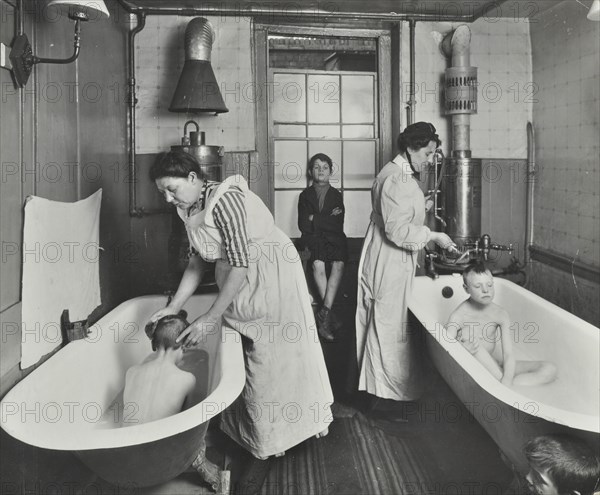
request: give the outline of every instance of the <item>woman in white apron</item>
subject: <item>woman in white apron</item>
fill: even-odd
[[[418,251],[431,241],[446,249],[455,245],[446,233],[432,231],[423,224],[425,217],[425,198],[412,173],[421,171],[432,161],[434,152],[441,143],[433,125],[422,121],[408,126],[398,137],[399,154],[379,172],[372,187],[372,212],[361,255],[359,272],[356,323],[357,341],[357,356],[359,372],[359,390],[365,391],[379,398],[397,401],[407,401],[417,399],[419,394],[418,359],[414,352],[415,336],[407,329],[407,304],[415,273]]]
[[[223,332],[234,330],[242,334],[246,371],[246,384],[238,402],[222,415],[221,429],[256,457],[261,459],[284,452],[312,436],[324,436],[331,421],[330,407],[333,397],[318,336],[301,261],[293,243],[274,223],[273,217],[260,198],[250,191],[244,178],[238,175],[230,177],[221,183],[204,180],[196,160],[185,152],[168,152],[160,155],[151,170],[151,177],[168,203],[174,204],[186,227],[190,242],[194,250],[176,293],[168,306],[154,314],[152,319],[178,312],[200,283],[202,275],[202,259],[216,263],[215,275],[220,291],[210,310],[194,321],[180,336],[190,347],[202,340],[203,334],[222,322]]]

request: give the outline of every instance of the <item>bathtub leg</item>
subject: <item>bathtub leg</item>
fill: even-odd
[[[220,468],[211,462],[205,457],[204,452],[200,452],[193,462],[192,465],[199,474],[202,479],[209,484],[214,491],[220,494],[228,492],[223,492],[222,479],[222,472]]]

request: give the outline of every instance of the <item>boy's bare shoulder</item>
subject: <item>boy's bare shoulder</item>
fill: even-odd
[[[500,321],[509,319],[509,314],[507,310],[503,307],[495,303],[491,303],[489,308],[491,313],[495,316],[496,319]]]
[[[463,317],[466,310],[468,309],[469,305],[469,299],[465,299],[467,300],[462,301],[452,312],[449,317],[449,320],[455,321],[459,320]]]
[[[189,384],[193,384],[196,382],[196,378],[193,373],[183,370],[177,367],[176,366],[176,370],[174,370],[173,375],[179,383]]]

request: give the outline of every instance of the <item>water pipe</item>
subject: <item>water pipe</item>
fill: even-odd
[[[527,126],[527,188],[526,211],[526,235],[525,240],[526,244],[525,249],[525,263],[531,262],[531,256],[530,249],[533,244],[534,201],[534,192],[536,177],[534,129],[532,123],[528,121]]]

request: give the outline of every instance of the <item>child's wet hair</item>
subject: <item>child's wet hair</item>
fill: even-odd
[[[183,331],[183,330],[189,326],[187,319],[187,314],[185,311],[181,311],[175,315],[168,315],[161,318],[155,323],[155,327],[151,338],[152,342],[152,349],[155,351],[160,348],[167,349],[171,348],[176,349],[180,348],[183,344],[183,342],[176,342],[176,340]]]
[[[491,273],[488,267],[482,262],[477,262],[466,267],[462,273],[463,281],[466,285],[468,276],[472,273],[477,274],[483,274],[487,272]]]

